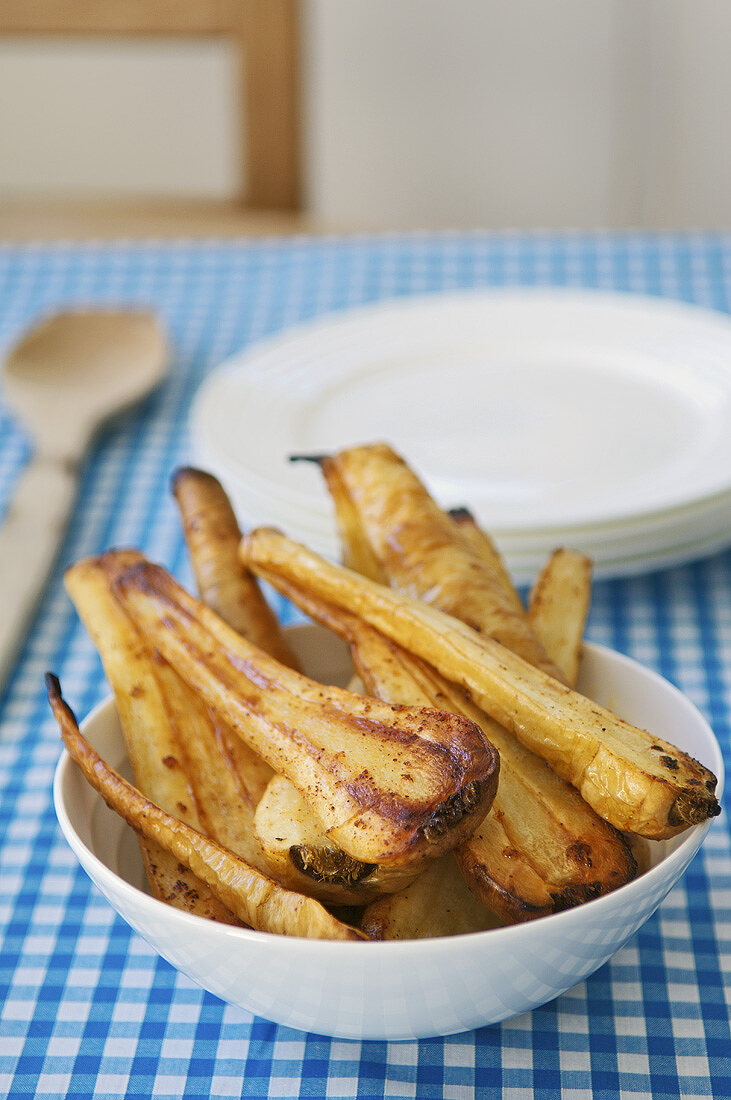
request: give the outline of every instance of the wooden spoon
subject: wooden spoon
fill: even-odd
[[[61,313],[48,318],[23,336],[6,357],[3,367],[3,386],[6,402],[30,434],[35,449],[32,460],[21,477],[0,532],[0,692],[13,664],[19,646],[47,579],[75,496],[78,465],[101,421],[137,401],[161,381],[168,369],[168,350],[165,336],[156,318],[147,312],[99,310]]]

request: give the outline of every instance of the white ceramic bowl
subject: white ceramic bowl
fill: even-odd
[[[685,871],[708,831],[708,822],[673,840],[652,845],[652,866],[639,878],[609,895],[564,912],[521,925],[457,937],[406,942],[360,943],[312,941],[271,935],[225,926],[183,913],[152,898],[147,892],[135,836],[87,784],[65,752],[59,761],[54,784],[55,807],[62,830],[85,870],[116,911],[172,964],[210,992],[231,1003],[284,1025],[338,1037],[393,1040],[445,1035],[496,1022],[544,1004],[585,978],[607,961],[648,918]],[[600,646],[586,645],[579,689],[639,726],[653,730],[698,758],[719,777],[719,795],[723,785],[723,759],[711,729],[694,705],[668,682],[627,658]],[[348,674],[347,654],[336,640],[315,626],[293,628],[290,635],[310,674],[343,682]],[[83,723],[84,734],[110,764],[124,771],[125,753],[113,699],[107,699]]]

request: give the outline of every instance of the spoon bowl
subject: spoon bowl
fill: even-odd
[[[3,370],[4,395],[8,404],[31,435],[37,453],[75,459],[81,457],[95,428],[106,418],[139,400],[161,381],[166,372],[168,356],[165,334],[154,315],[141,311],[94,311],[61,312],[42,321],[23,336],[6,357]]]

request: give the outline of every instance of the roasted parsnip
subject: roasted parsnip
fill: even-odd
[[[502,556],[491,538],[478,524],[471,512],[465,507],[449,509],[448,514],[457,525],[462,536],[475,554],[483,559],[499,582],[506,598],[516,611],[524,613],[525,609],[520,596],[516,589]],[[553,656],[549,653],[549,659]]]
[[[430,663],[447,679],[465,687],[479,707],[512,732],[527,747],[548,761],[557,774],[573,784],[598,814],[617,828],[657,839],[670,836],[721,812],[715,794],[716,779],[708,769],[663,739],[635,727],[531,665],[493,639],[477,633],[463,623],[431,606],[331,564],[273,529],[260,528],[242,541],[242,555],[246,565],[295,600],[297,590],[308,589],[323,600],[353,612],[403,648]]]
[[[164,808],[209,835],[263,871],[268,868],[255,835],[253,820],[255,807],[272,774],[271,769],[214,717],[195,694],[162,659],[155,655],[148,641],[139,634],[112,591],[114,579],[130,565],[144,560],[138,552],[122,550],[83,560],[70,568],[66,576],[66,586],[97,647],[115,696],[133,773],[140,789]],[[156,860],[157,875],[167,873],[166,858]],[[143,847],[143,857],[150,866]]]
[[[634,876],[635,861],[621,836],[597,816],[572,787],[546,769],[545,763],[493,723],[486,732],[491,733],[501,755],[501,782],[492,811],[474,833],[457,848],[456,857],[472,890],[505,920],[519,920],[565,908],[612,889]],[[549,657],[561,668],[568,683],[575,684],[590,593],[591,564],[584,554],[559,550],[549,561],[534,590],[530,618]],[[471,545],[500,580],[507,598],[522,606],[497,549],[465,508],[450,513]],[[400,684],[401,692],[376,691],[379,697],[413,703],[417,700]],[[453,609],[457,618],[464,618],[458,598]],[[452,690],[444,681],[439,688],[442,698]],[[433,694],[418,700],[437,705]],[[461,713],[459,698],[452,704]]]
[[[372,940],[401,940],[451,936],[487,930],[500,926],[500,922],[468,888],[452,855],[448,854],[430,864],[405,890],[377,899],[366,908],[361,918],[360,927]]]
[[[274,776],[256,809],[255,824],[258,838],[275,879],[286,886],[335,905],[364,905],[374,898],[399,896],[404,878],[396,879],[392,868],[381,865],[370,865],[355,861],[329,839],[320,820],[289,780],[283,776]],[[374,631],[339,609],[323,607],[304,598],[301,605],[308,615],[354,644],[361,631]],[[416,922],[409,917],[407,907],[398,904],[398,921],[387,920],[387,909],[380,908],[378,919],[385,929]],[[429,927],[441,927],[445,936],[459,906],[455,906],[444,912],[432,911]],[[474,928],[466,928],[467,916],[459,919],[459,931],[481,930],[487,918],[484,909]],[[353,675],[347,690],[367,694],[361,676]],[[483,910],[470,894],[466,912]],[[412,898],[421,898],[423,893],[417,892]],[[469,893],[461,879],[463,892]],[[438,897],[447,896],[446,889]]]
[[[196,798],[182,765],[180,743],[151,649],[125,613],[110,589],[115,572],[143,559],[136,551],[119,551],[78,562],[65,573],[66,587],[100,654],[107,678],[114,693],[130,764],[138,787],[165,810],[198,829],[201,825]],[[227,923],[238,923],[237,919],[187,867],[181,867],[177,859],[151,839],[140,836],[140,848],[152,895],[188,911]]]
[[[521,745],[512,744],[501,758],[502,775],[500,804],[482,822],[471,837],[459,846],[454,855],[471,890],[507,923],[517,922],[567,909],[607,893],[635,877],[637,866],[631,850],[619,833],[591,811],[578,792],[548,769],[543,761]]]
[[[73,713],[63,699],[58,679],[49,674],[46,678],[49,700],[60,729],[65,747],[88,781],[101,795],[107,804],[133,828],[162,848],[176,861],[181,862],[212,890],[226,908],[245,924],[257,930],[303,937],[357,941],[365,938],[363,934],[339,921],[314,900],[283,889],[266,876],[209,838],[160,808],[105,763],[80,732]]]
[[[385,443],[346,449],[322,461],[322,471],[333,494],[336,511],[346,499],[357,520],[350,522],[351,529],[359,522],[363,537],[379,567],[384,581],[402,593],[420,599],[463,621],[478,632],[495,639],[546,672],[560,679],[561,674],[534,634],[524,609],[516,602],[514,593],[506,594],[504,571],[487,560],[484,553],[476,553],[453,519],[441,509],[409,466]],[[370,571],[366,574],[378,580],[378,575]]]
[[[241,533],[229,499],[220,483],[213,475],[191,467],[181,467],[172,475],[172,490],[179,507],[187,546],[201,599],[236,631],[283,663],[297,669],[297,662],[285,639],[275,615],[263,596],[256,580],[242,565],[238,556]]]
[[[561,548],[553,553],[539,575],[531,592],[529,606],[529,617],[535,632],[564,674],[567,683],[573,687],[578,675],[584,629],[591,599],[592,562],[588,556],[580,552]]]
[[[191,467],[181,467],[174,474],[170,484],[180,512],[185,540],[201,599],[235,630],[283,663],[297,669],[298,663],[286,641],[275,615],[262,595],[256,578],[240,564],[238,550],[241,534],[232,506],[224,489],[213,475]],[[216,725],[216,737],[226,783],[238,789],[246,807],[244,822],[239,821],[242,815],[234,812],[233,820],[239,819],[238,830],[247,829],[250,835],[250,852],[238,852],[259,867],[260,850],[253,833],[253,812],[273,773],[272,769],[223,723]],[[207,740],[209,766],[215,763],[215,751]],[[226,808],[221,815],[228,823],[232,820]],[[213,776],[216,769],[210,766],[205,773]]]
[[[475,724],[456,716],[415,708],[394,707],[316,683],[276,662],[238,635],[204,605],[189,595],[160,567],[140,563],[121,575],[114,586],[126,610],[179,674],[198,691],[209,707],[277,771],[291,779],[323,824],[329,837],[355,860],[404,868],[412,878],[421,864],[450,849],[474,828],[491,804],[497,782],[498,756]]]

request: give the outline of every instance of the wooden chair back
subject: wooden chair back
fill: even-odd
[[[298,210],[301,204],[298,57],[298,0],[4,0],[0,6],[0,36],[56,35],[224,37],[232,42],[237,53],[240,105],[241,201],[253,209]]]

